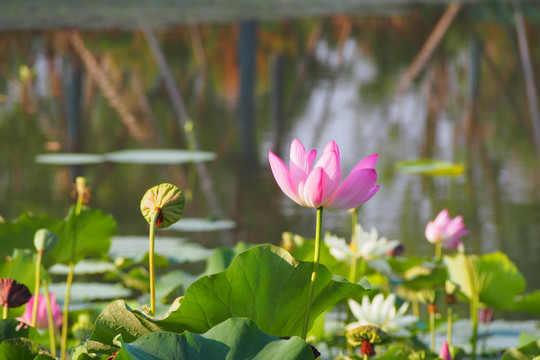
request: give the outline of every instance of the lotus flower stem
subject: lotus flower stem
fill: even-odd
[[[68,324],[69,307],[71,287],[73,279],[74,271],[74,264],[71,260],[69,264],[69,269],[66,281],[66,295],[64,301],[63,323],[62,330],[61,356],[61,360],[66,360],[66,349],[68,328],[67,324]]]
[[[430,324],[430,333],[431,337],[430,350],[435,353],[435,323],[436,307],[435,303],[430,302],[428,305],[428,309]]]
[[[73,281],[74,271],[74,261],[76,252],[77,232],[77,220],[81,212],[86,184],[86,179],[82,177],[77,177],[76,179],[77,201],[75,211],[76,219],[73,225],[74,227],[72,243],[72,250],[71,259],[69,263],[69,269],[66,281],[66,295],[64,301],[64,309],[63,318],[61,350],[61,360],[66,360],[66,351],[68,327],[69,304],[70,300],[71,286]]]
[[[442,244],[439,242],[435,244],[435,257],[437,261],[440,261],[442,257]]]
[[[306,339],[308,329],[313,296],[315,283],[319,264],[320,252],[321,237],[322,217],[323,207],[319,207],[317,210],[316,235],[315,239],[314,262],[310,285],[306,310],[302,332],[302,339]]]
[[[8,310],[9,308],[7,304],[3,306],[3,319],[7,319],[8,315]]]
[[[414,316],[418,317],[420,316],[419,307],[418,297],[417,293],[415,293],[413,294],[412,303],[412,311]]]
[[[464,254],[466,257],[466,261],[467,269],[471,285],[472,292],[470,302],[470,313],[472,326],[471,345],[472,343],[471,355],[471,359],[476,360],[477,339],[478,321],[479,296],[480,286],[477,273],[473,263],[469,255]]]
[[[349,211],[352,213],[352,224],[351,247],[352,253],[356,255],[358,250],[356,247],[356,240],[357,236],[356,229],[358,221],[357,212],[357,208],[355,208]],[[358,260],[355,255],[353,255],[351,259],[351,265],[350,270],[349,279],[352,283],[356,283],[356,278],[357,262]]]
[[[46,298],[47,310],[48,325],[50,344],[51,351],[53,355],[56,355],[56,350],[55,329],[54,318],[53,318],[51,301],[50,299],[47,282],[44,279],[43,284],[44,293]],[[36,298],[34,303],[37,303]]]
[[[156,313],[155,304],[155,281],[154,258],[154,253],[155,233],[156,223],[159,216],[159,211],[156,211],[152,218],[152,220],[149,232],[149,266],[150,288],[150,292],[151,310],[154,317]]]
[[[472,342],[471,359],[474,360],[476,359],[477,337],[478,321],[478,299],[477,294],[473,294],[473,298],[471,300],[470,304],[470,308],[472,327],[471,344]]]
[[[32,311],[31,326],[35,327],[36,325],[38,302],[40,287],[40,273],[41,263],[43,252],[43,250],[41,250],[37,252],[36,261],[35,278],[34,299],[33,307]]]
[[[452,309],[451,305],[448,305],[447,312],[447,340],[448,346],[451,346],[452,342],[452,334],[453,326],[452,313]]]

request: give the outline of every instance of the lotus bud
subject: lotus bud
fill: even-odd
[[[367,341],[372,344],[378,344],[383,342],[389,338],[388,334],[378,327],[370,325],[363,325],[352,328],[346,328],[346,336],[349,343],[353,346],[357,346],[361,345],[364,347],[363,343]]]
[[[35,234],[34,239],[34,243],[35,247],[38,252],[43,251],[48,251],[55,247],[58,240],[56,235],[47,229],[39,229]]]
[[[185,203],[185,197],[181,190],[175,185],[165,183],[153,187],[146,192],[141,201],[140,207],[142,214],[149,223],[152,224],[153,217],[157,214],[156,228],[166,228],[179,220],[182,216]]]
[[[18,307],[28,302],[32,296],[27,286],[19,283],[13,279],[7,278],[0,278],[0,306],[12,308]]]
[[[83,177],[77,177],[75,181],[76,190],[80,197],[82,194],[84,194],[86,187],[86,179]]]

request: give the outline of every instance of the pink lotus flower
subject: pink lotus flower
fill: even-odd
[[[425,232],[426,237],[430,242],[435,244],[439,243],[446,248],[450,248],[450,249],[458,247],[461,243],[460,237],[468,234],[470,232],[465,227],[462,216],[458,216],[452,219],[449,216],[448,211],[444,208],[435,219],[427,224]]]
[[[35,327],[38,329],[48,329],[47,305],[47,301],[45,296],[39,293],[36,321]],[[62,317],[62,312],[59,305],[56,303],[55,294],[51,292],[49,295],[51,303],[54,326],[58,329],[61,325],[63,320]],[[25,311],[22,317],[16,319],[27,324],[31,325],[32,319],[32,312],[35,296],[33,296],[26,305]]]
[[[450,355],[449,347],[447,341],[444,341],[443,346],[442,344],[441,350],[439,356],[442,360],[452,360],[451,353]]]
[[[312,169],[316,156],[316,150],[306,151],[304,146],[298,139],[294,139],[291,145],[290,156],[290,167],[287,167],[283,161],[270,150],[269,155],[269,160],[273,175],[278,185],[286,195],[301,206],[316,208],[322,207],[331,210],[347,210],[355,208],[366,202],[378,192],[380,186],[375,184],[378,175],[374,169],[378,155],[374,154],[360,161],[353,169],[350,174],[340,186],[342,175],[340,164],[340,153],[337,144],[333,141],[327,144],[321,157]]]

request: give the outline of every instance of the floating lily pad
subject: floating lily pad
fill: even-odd
[[[179,263],[188,261],[193,262],[205,260],[211,255],[212,251],[197,244],[191,243],[182,238],[160,237],[155,237],[155,253],[163,256],[167,258],[171,261]],[[118,236],[112,238],[110,251],[108,255],[114,258],[123,257],[139,260],[148,252],[149,242],[148,238],[143,236]]]
[[[126,150],[104,154],[104,159],[109,162],[124,163],[147,164],[180,164],[194,162],[201,162],[215,160],[216,158],[216,154],[211,152],[199,151],[193,151],[177,149],[145,149],[143,150]]]
[[[52,153],[50,154],[43,154],[35,156],[35,162],[45,164],[62,165],[75,165],[96,164],[104,162],[103,156],[95,154],[75,153]]]
[[[203,218],[183,218],[182,220],[170,226],[169,229],[187,232],[204,232],[224,230],[233,229],[236,225],[235,221],[227,220],[215,220]]]
[[[90,260],[82,260],[74,266],[74,274],[78,275],[85,274],[94,274],[105,273],[114,270],[115,268],[114,264],[109,262],[104,261]],[[56,264],[47,270],[51,274],[68,274],[69,270],[68,266],[60,264]]]
[[[414,160],[410,160],[397,162],[395,165],[396,170],[402,173],[423,175],[430,176],[458,176],[463,174],[464,170],[464,164],[460,164],[434,159],[418,159]]]
[[[82,302],[94,300],[102,300],[128,297],[131,295],[131,291],[117,284],[97,283],[98,282],[86,283],[82,283],[76,282],[72,284],[71,289],[70,301],[77,302]],[[66,290],[66,283],[54,283],[49,285],[49,291],[56,293],[56,298],[59,303],[63,303]]]
[[[487,349],[493,351],[498,351],[518,346],[518,340],[521,333],[529,333],[534,334],[538,333],[538,328],[540,322],[535,320],[513,321],[497,319],[490,323],[489,327],[481,325],[478,330],[478,337],[485,340]],[[462,348],[467,352],[472,351],[471,347],[470,338],[472,334],[471,319],[460,319],[453,322],[453,339],[452,344]],[[441,332],[437,334],[436,343],[442,343],[446,338],[446,334]]]

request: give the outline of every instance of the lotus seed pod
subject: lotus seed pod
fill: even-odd
[[[37,251],[48,251],[55,247],[58,239],[56,235],[47,229],[40,229],[35,233],[34,240],[34,244]]]
[[[185,203],[185,197],[181,190],[175,185],[164,183],[149,189],[142,198],[140,206],[142,214],[149,223],[152,224],[152,219],[157,212],[158,216],[156,223],[156,228],[165,228],[176,222],[182,217]]]
[[[351,345],[355,347],[361,345],[364,341],[368,341],[372,344],[378,344],[383,342],[389,338],[389,337],[383,330],[378,327],[370,325],[361,325],[356,327],[351,328],[347,327],[346,331],[346,335],[347,339]]]

